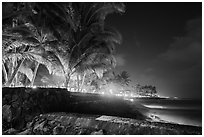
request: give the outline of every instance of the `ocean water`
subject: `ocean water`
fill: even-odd
[[[184,99],[137,99],[137,101],[138,101],[146,107],[147,107],[149,111],[149,112],[147,113],[152,114],[158,117],[162,120],[168,122],[182,124],[187,125],[202,126],[202,100]]]

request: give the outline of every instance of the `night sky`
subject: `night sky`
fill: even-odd
[[[156,85],[159,95],[166,96],[175,96],[185,98],[202,98],[202,4],[197,2],[197,3],[146,3],[133,2],[131,3],[126,3],[126,11],[123,15],[115,14],[109,15],[106,21],[107,25],[114,27],[123,35],[123,43],[117,49],[117,53],[116,58],[118,62],[116,70],[120,71],[125,70],[129,73],[132,83],[138,83],[142,85]]]

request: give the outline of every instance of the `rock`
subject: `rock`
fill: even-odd
[[[39,131],[37,130],[43,131],[43,127],[44,127],[46,121],[41,122],[43,121],[39,121],[35,123],[37,124],[34,125],[33,131]]]
[[[15,93],[12,97],[12,102],[16,101],[18,99],[18,95],[15,95]]]
[[[25,92],[29,94],[30,92],[31,94],[32,90],[31,88],[27,88],[26,87]]]
[[[13,128],[11,128],[7,130],[2,134],[15,134],[19,131]]]
[[[5,120],[7,122],[11,122],[12,118],[12,114],[11,107],[10,105],[4,105],[2,108],[2,114],[3,120]]]
[[[102,128],[101,130],[92,132],[91,135],[104,135]]]
[[[15,100],[12,104],[13,109],[14,108],[18,108],[20,104],[19,100],[16,101]]]
[[[18,135],[30,135],[31,134],[31,130],[30,129],[26,129],[26,130],[19,133],[16,134]]]
[[[23,116],[20,116],[16,119],[15,120],[13,123],[13,127],[14,127],[19,130],[22,130],[26,125],[26,124],[25,120]]]
[[[9,101],[11,101],[11,95],[10,94],[6,94],[4,97]]]
[[[4,105],[8,103],[8,101],[4,96],[2,100],[2,105]]]
[[[53,130],[53,135],[61,135],[65,134],[65,130],[66,131],[64,126],[57,125]]]

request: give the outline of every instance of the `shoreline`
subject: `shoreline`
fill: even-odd
[[[176,124],[180,125],[189,126],[202,127],[202,123],[200,124],[197,123],[199,122],[190,123],[184,122],[180,122],[176,121],[179,120],[174,118],[174,120],[170,119],[168,116],[166,117],[163,116],[158,114],[150,113],[146,115],[149,115],[147,116],[151,118],[152,119],[147,121],[154,122],[158,122],[165,123]]]
[[[198,126],[202,126],[202,109],[200,100],[185,99],[183,103],[182,101],[184,100],[180,99],[176,99],[175,101],[170,99],[160,99],[154,98],[153,100],[145,98],[142,99],[137,99],[137,101],[143,105],[148,111],[145,113],[144,114],[149,117],[150,117],[155,121],[159,121],[168,123],[172,123],[186,125]]]
[[[179,108],[174,109],[166,107],[160,106],[152,107],[148,107],[148,105],[144,105],[149,111],[145,113],[144,114],[148,117],[152,118],[153,121],[159,121],[167,123],[171,123],[185,125],[198,126],[202,127],[202,120],[199,119],[202,119],[202,116],[198,113],[202,113],[200,109],[177,109]]]

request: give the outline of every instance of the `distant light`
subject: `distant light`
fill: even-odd
[[[130,99],[131,102],[135,101],[133,100],[135,99]]]
[[[112,95],[113,93],[112,89],[111,88],[109,91]]]
[[[134,99],[124,98],[124,100],[128,100],[129,101],[134,102]]]
[[[31,88],[35,89],[38,87],[34,86]]]
[[[150,108],[163,109],[167,108],[168,107],[157,105],[149,105],[143,104],[144,106]]]

